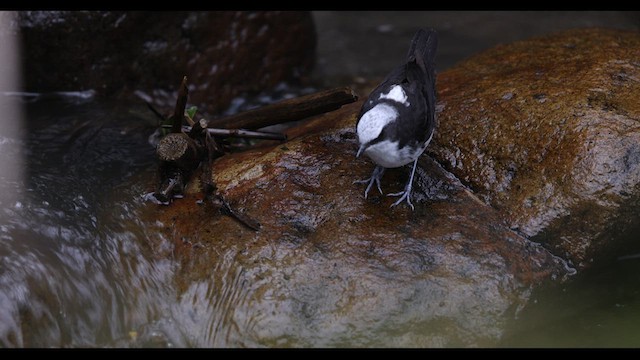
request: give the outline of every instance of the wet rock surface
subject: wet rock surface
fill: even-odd
[[[498,212],[483,203],[449,173],[426,155],[420,159],[415,181],[414,213],[406,206],[389,209],[394,199],[373,192],[367,201],[363,196],[364,187],[351,182],[369,175],[373,165],[370,161],[355,158],[356,144],[354,126],[361,101],[316,119],[289,132],[290,142],[222,157],[214,164],[214,179],[221,193],[233,206],[262,224],[262,229],[254,233],[228,216],[221,216],[212,205],[196,205],[198,185],[193,181],[189,194],[168,207],[159,208],[157,213],[166,234],[176,245],[173,255],[182,263],[176,277],[183,303],[208,304],[203,310],[195,305],[188,328],[181,330],[189,335],[193,344],[217,346],[484,346],[496,344],[505,326],[526,302],[533,287],[551,279],[558,279],[567,275],[566,264],[546,250],[505,227]],[[388,171],[382,181],[383,190],[388,193],[403,188],[409,168]],[[219,319],[199,318],[196,314],[206,310],[219,315]]]
[[[216,113],[226,108],[233,98],[246,92],[255,92],[272,87],[281,82],[300,82],[313,67],[316,42],[314,24],[309,12],[211,12],[71,11],[19,11],[17,23],[23,38],[22,48],[25,91],[75,91],[92,89],[101,95],[110,96],[114,95],[131,96],[136,90],[144,98],[172,110],[175,99],[174,93],[183,75],[188,75],[191,87],[190,103],[201,105],[201,111]]]
[[[443,109],[439,116],[439,126],[433,143],[427,151],[480,197],[502,214],[511,228],[533,240],[547,244],[555,254],[569,259],[580,268],[590,267],[594,262],[606,262],[625,241],[634,242],[633,232],[638,229],[640,160],[640,33],[600,29],[580,29],[495,47],[469,59],[440,74],[438,78],[439,102]]]

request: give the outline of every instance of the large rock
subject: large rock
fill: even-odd
[[[394,199],[373,192],[368,201],[363,198],[363,186],[351,183],[356,179],[367,177],[373,168],[371,161],[355,158],[356,146],[354,125],[361,101],[321,117],[306,125],[290,131],[291,142],[222,157],[214,163],[214,179],[221,193],[236,208],[262,224],[262,229],[254,233],[228,216],[222,216],[210,205],[196,206],[197,182],[193,182],[188,196],[158,211],[167,236],[175,241],[176,247],[172,252],[183,264],[175,279],[182,290],[181,301],[194,307],[188,321],[178,321],[180,329],[197,346],[489,346],[497,343],[508,321],[512,321],[537,284],[567,275],[566,263],[545,250],[505,227],[498,212],[480,201],[453,177],[427,156],[421,157],[415,180],[415,212],[404,206],[389,208]],[[409,174],[406,169],[387,171],[382,183],[385,192],[399,191]]]
[[[569,258],[580,268],[588,267],[594,261],[607,259],[625,239],[637,241],[632,235],[638,228],[640,196],[640,53],[640,33],[598,29],[583,29],[570,31],[496,47],[471,58],[438,76],[439,101],[443,109],[439,116],[439,129],[429,152],[481,198],[502,213],[512,229],[549,245],[557,255]]]
[[[313,21],[309,12],[181,12],[25,11],[19,13],[19,27],[24,41],[23,50],[25,86],[26,91],[73,91],[93,89],[100,95],[129,95],[136,90],[149,96],[159,104],[172,107],[175,100],[173,93],[177,88],[183,75],[187,75],[192,88],[190,103],[198,104],[210,113],[216,113],[228,106],[232,98],[246,92],[253,92],[269,88],[283,81],[298,81],[309,72],[314,62],[316,38]]]

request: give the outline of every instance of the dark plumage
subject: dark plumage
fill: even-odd
[[[375,181],[380,192],[380,180],[386,168],[395,168],[414,162],[413,170],[403,192],[389,194],[389,196],[401,196],[392,206],[396,205],[406,199],[408,204],[413,208],[410,198],[412,182],[418,158],[431,140],[435,127],[435,106],[436,100],[434,59],[437,47],[437,35],[434,29],[419,29],[412,39],[406,62],[393,70],[378,87],[373,90],[362,107],[356,127],[360,145],[357,156],[363,153],[372,159],[377,165],[369,179],[358,181],[360,183],[368,183],[365,193],[365,199],[370,189]]]

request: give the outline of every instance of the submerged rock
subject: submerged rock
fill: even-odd
[[[640,35],[636,32],[596,29],[581,29],[495,47],[469,59],[440,74],[438,78],[439,101],[443,109],[439,116],[439,127],[429,152],[481,198],[500,212],[513,230],[549,245],[555,254],[570,259],[580,268],[586,268],[594,262],[607,260],[625,240],[636,241],[632,235],[640,224],[638,214],[640,199]]]
[[[177,88],[183,75],[187,75],[191,86],[190,103],[197,104],[210,113],[216,113],[227,107],[233,98],[245,92],[255,92],[270,88],[283,81],[295,82],[307,75],[314,63],[316,38],[313,21],[309,12],[180,12],[56,11],[25,11],[19,13],[17,23],[23,38],[23,67],[25,90],[38,92],[93,90],[104,96],[120,95],[129,96],[136,91],[145,98],[172,109],[175,102],[174,92]]]
[[[360,101],[290,131],[291,141],[275,146],[224,156],[214,163],[214,179],[221,194],[236,208],[262,224],[262,229],[255,233],[229,217],[220,215],[211,205],[195,205],[198,187],[193,182],[188,196],[158,211],[167,236],[175,240],[175,253],[183,264],[175,279],[182,290],[181,301],[193,305],[195,315],[208,310],[216,315],[190,317],[190,323],[183,330],[197,346],[487,346],[497,343],[506,324],[527,301],[532,288],[546,280],[567,275],[566,264],[546,250],[505,227],[498,212],[480,201],[463,185],[426,155],[420,159],[415,180],[415,212],[404,206],[389,208],[395,199],[372,192],[368,201],[363,198],[364,187],[351,182],[369,175],[373,165],[370,161],[355,158],[356,146],[354,127]],[[388,171],[381,182],[386,193],[401,189],[408,175],[407,168]]]

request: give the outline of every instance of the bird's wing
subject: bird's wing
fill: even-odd
[[[403,121],[397,121],[389,124],[383,131],[385,137],[391,139],[399,141],[399,146],[403,147],[409,143],[413,143],[414,146],[426,140],[430,134],[432,122],[429,119],[429,106],[426,98],[423,94],[424,81],[420,82],[416,81],[411,81],[401,84],[407,97],[407,101],[411,104],[410,107],[401,106],[396,108],[400,111],[399,115]],[[408,66],[408,74],[416,70]],[[414,62],[414,67],[417,67]],[[422,71],[418,68],[417,71]]]
[[[381,94],[387,93],[392,86],[396,84],[400,84],[406,81],[406,64],[395,67],[378,86],[372,90],[364,104],[362,108],[358,118],[358,122],[363,114],[370,110],[376,104],[375,100],[379,99]]]

